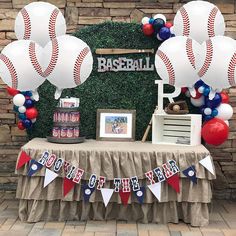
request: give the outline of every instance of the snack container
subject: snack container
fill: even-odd
[[[61,112],[61,122],[65,122],[65,113],[63,112]]]
[[[70,115],[70,121],[73,122],[79,122],[80,118],[80,113],[78,112],[71,112]]]
[[[57,122],[57,113],[59,112],[54,112],[53,119],[54,122]]]
[[[63,138],[67,138],[67,128],[65,127],[61,127],[60,137]]]
[[[67,127],[67,138],[74,138],[74,128],[73,127],[69,127],[68,129]]]
[[[61,113],[59,112],[57,112],[57,122],[61,122]]]
[[[53,127],[52,136],[56,138],[60,138],[60,128],[58,127]]]
[[[79,137],[79,127],[74,127],[74,136],[75,138]]]
[[[69,114],[70,113],[66,112],[64,114],[64,119],[65,121],[63,122],[69,122],[70,121],[69,118]]]

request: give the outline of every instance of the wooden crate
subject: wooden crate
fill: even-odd
[[[201,144],[201,136],[202,116],[200,115],[191,114],[185,115],[178,115],[158,114],[153,114],[152,125],[152,144],[165,144],[182,145],[195,146]],[[181,139],[190,139],[190,142],[187,144],[181,144],[176,141]]]

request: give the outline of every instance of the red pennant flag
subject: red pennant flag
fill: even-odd
[[[119,193],[121,200],[123,204],[123,205],[127,205],[128,203],[129,197],[131,193],[132,192],[124,192],[121,190],[120,189]]]
[[[20,168],[32,159],[31,158],[25,151],[22,151],[19,158],[16,169],[18,170]]]
[[[178,193],[180,192],[179,180],[179,176],[180,175],[176,174],[167,179],[167,183]]]
[[[64,197],[68,194],[75,185],[75,181],[74,183],[71,179],[65,178],[64,177],[63,186],[63,193]]]

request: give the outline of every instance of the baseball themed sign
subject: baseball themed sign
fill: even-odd
[[[155,65],[157,72],[164,82],[177,87],[192,87],[199,79],[196,69],[196,59],[199,54],[200,46],[195,40],[188,38],[184,36],[174,37],[169,39],[162,43],[162,45],[158,49],[156,53],[155,60]]]
[[[84,42],[76,37],[67,35],[63,35],[56,38],[51,41],[46,45],[44,49],[44,53],[43,68],[45,72],[45,75],[49,81],[57,87],[57,90],[55,94],[55,98],[57,99],[60,97],[61,93],[64,88],[72,88],[77,86],[83,83],[89,76],[92,70],[93,63],[93,59],[91,51],[88,45]]]
[[[194,39],[198,42],[201,43],[210,38],[219,35],[224,35],[225,29],[225,25],[223,16],[218,8],[214,4],[204,1],[191,1],[180,8],[177,13],[174,19],[174,26],[173,30],[175,35],[178,36],[182,35],[185,36],[190,37]]]
[[[55,6],[49,3],[43,2],[34,2],[25,6],[18,14],[15,21],[15,32],[17,39],[32,40],[39,44],[43,47],[51,40],[57,37],[66,33],[66,25],[64,17],[59,9]]]

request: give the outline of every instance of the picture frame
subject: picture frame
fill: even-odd
[[[97,117],[96,136],[96,140],[105,141],[135,141],[136,114],[136,110],[113,109],[98,109],[97,112]]]

